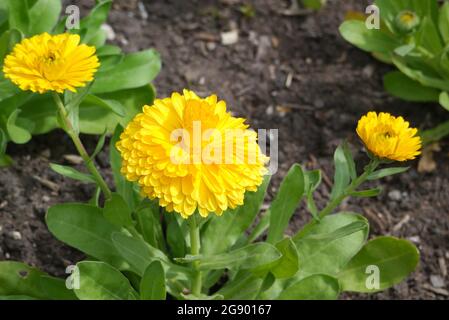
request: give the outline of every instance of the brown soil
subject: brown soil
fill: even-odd
[[[269,192],[271,198],[284,174],[293,163],[298,162],[309,168],[323,168],[325,179],[317,195],[319,206],[325,205],[333,173],[332,155],[335,148],[344,138],[350,141],[360,163],[366,158],[362,152],[354,131],[358,118],[369,110],[386,111],[407,117],[413,125],[428,128],[448,118],[449,114],[435,104],[411,104],[390,97],[383,89],[382,77],[390,68],[348,44],[339,36],[338,27],[348,10],[364,10],[369,1],[331,1],[321,12],[289,17],[280,13],[288,7],[287,1],[273,0],[244,1],[234,0],[172,0],[144,1],[148,18],[144,20],[136,1],[115,1],[109,22],[116,34],[116,42],[129,52],[154,46],[161,54],[164,68],[154,83],[160,97],[188,87],[202,94],[217,93],[235,114],[246,117],[253,128],[279,128],[279,168]],[[370,296],[345,294],[343,298],[406,299],[448,299],[448,282],[446,265],[449,261],[449,144],[447,139],[439,143],[441,150],[435,154],[437,170],[429,173],[418,173],[416,162],[410,163],[411,168],[406,174],[382,180],[383,194],[375,199],[352,199],[342,205],[342,209],[363,213],[370,220],[372,236],[388,234],[409,239],[419,247],[422,261],[416,272],[405,282],[385,292]],[[62,156],[75,153],[70,142],[59,130],[50,134],[34,138],[29,144],[20,146],[9,145],[8,152],[15,161],[15,165],[0,170],[0,260],[7,259],[25,261],[55,275],[63,276],[66,266],[80,259],[82,255],[55,240],[46,229],[43,216],[50,205],[70,201],[86,201],[92,195],[92,188],[59,176],[48,168],[49,161],[63,163]],[[225,46],[220,43],[220,32],[239,29],[239,39],[236,44]],[[292,220],[290,232],[297,230],[310,218],[304,209],[299,209]],[[238,9],[244,3],[251,3],[255,10],[254,18],[244,16]],[[110,175],[106,150],[100,154],[99,164],[105,175]],[[93,1],[70,1],[89,9]],[[89,147],[94,149],[95,137],[83,137]],[[287,78],[291,78],[291,86],[286,86]],[[49,186],[47,180],[57,185]]]

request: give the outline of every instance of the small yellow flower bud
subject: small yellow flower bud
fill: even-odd
[[[407,10],[406,10],[399,13],[396,18],[395,21],[396,28],[401,32],[405,33],[409,33],[415,31],[417,27],[418,27],[420,23],[420,19],[419,16],[417,16],[415,12]]]

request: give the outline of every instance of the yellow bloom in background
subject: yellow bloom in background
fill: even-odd
[[[421,144],[421,139],[417,135],[418,129],[410,127],[408,122],[401,117],[395,117],[387,113],[382,113],[370,112],[359,120],[357,128],[357,133],[364,143],[366,147],[371,153],[380,158],[398,161],[414,160],[416,156],[420,154]]]
[[[80,44],[80,39],[79,35],[69,34],[49,35],[47,32],[24,40],[15,46],[11,54],[6,57],[4,61],[3,71],[6,78],[10,79],[23,90],[30,90],[34,92],[44,93],[48,91],[55,91],[61,93],[67,89],[76,93],[76,87],[83,87],[88,82],[93,81],[93,76],[100,64],[98,59],[95,54],[96,48],[84,44]]]
[[[245,191],[256,191],[267,171],[265,165],[268,159],[261,151],[257,142],[257,132],[248,129],[244,119],[231,116],[226,110],[226,103],[218,100],[214,94],[204,99],[199,97],[192,91],[184,90],[182,95],[174,92],[169,98],[155,100],[153,106],[144,106],[143,111],[132,120],[121,135],[117,145],[122,157],[122,172],[129,181],[138,181],[144,195],[152,199],[158,198],[160,205],[170,212],[175,211],[186,219],[197,210],[204,217],[211,213],[221,215],[223,211],[243,204]]]

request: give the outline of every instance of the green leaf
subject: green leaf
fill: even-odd
[[[209,256],[193,256],[189,255],[183,258],[177,258],[176,261],[183,263],[188,263],[196,261],[200,261],[200,270],[211,270],[237,268],[241,270],[252,269],[252,270],[257,269],[257,271],[268,268],[268,265],[272,267],[278,262],[282,255],[276,247],[268,243],[256,243],[225,253]]]
[[[83,173],[71,167],[67,166],[65,166],[53,163],[50,163],[50,168],[57,173],[70,178],[76,180],[89,183],[96,183],[96,182],[92,175]]]
[[[268,211],[262,216],[261,217],[258,223],[251,232],[247,239],[246,243],[251,243],[258,239],[268,228],[270,223],[270,212]]]
[[[342,148],[345,158],[346,162],[348,166],[348,169],[351,180],[355,180],[357,177],[356,166],[353,158],[352,153],[347,142],[346,141],[342,144]]]
[[[348,163],[347,158],[345,154],[343,146],[338,146],[334,154],[334,165],[335,169],[334,178],[334,182],[331,194],[331,200],[332,200],[340,196],[344,191],[350,182],[351,174],[350,169],[351,165]]]
[[[326,4],[326,0],[302,0],[304,7],[310,9],[315,10],[319,10]]]
[[[333,300],[337,299],[340,291],[339,284],[335,278],[328,275],[320,274],[315,274],[296,282],[285,289],[280,295],[277,299],[282,300]]]
[[[92,93],[103,93],[140,87],[149,84],[159,72],[161,67],[161,63],[159,54],[155,50],[152,49],[126,55],[120,64],[117,65],[114,69],[103,72],[98,72],[96,75],[96,80],[92,88]]]
[[[183,299],[192,301],[197,300],[224,300],[224,298],[223,296],[219,294],[215,294],[211,295],[201,294],[197,296],[192,294],[182,294]]]
[[[414,80],[427,87],[432,87],[444,91],[449,91],[449,82],[442,78],[433,70],[427,66],[423,64],[419,64],[419,69],[413,67],[415,66],[409,64],[407,60],[398,56],[393,56],[392,60],[396,67],[404,74],[408,77]]]
[[[79,289],[74,288],[75,293],[80,300],[136,300],[137,294],[134,290],[126,277],[119,271],[110,265],[106,263],[98,261],[82,261],[77,264],[79,272]]]
[[[80,22],[80,27],[86,31],[82,38],[83,42],[92,45],[92,41],[94,40],[97,35],[97,33],[103,23],[105,23],[107,19],[112,3],[112,1],[108,0],[104,0],[97,4],[90,12],[87,17],[83,18]]]
[[[80,204],[62,204],[51,207],[48,211],[46,217],[46,223],[51,233],[59,240],[95,258],[106,262],[120,269],[129,269],[128,264],[124,262],[111,240],[111,237],[114,232],[119,232],[120,228],[110,223],[103,217],[101,209],[90,205]]]
[[[100,65],[99,72],[105,72],[112,69],[117,65],[121,63],[124,57],[124,54],[120,53],[116,54],[99,56],[100,61]]]
[[[181,292],[187,285],[188,287],[192,275],[190,269],[171,263],[166,255],[161,251],[149,245],[142,240],[137,238],[132,238],[120,233],[114,233],[112,236],[112,240],[115,246],[125,260],[129,262],[140,276],[144,275],[145,271],[150,264],[155,261],[160,261],[165,270],[167,290],[171,294],[179,297]]]
[[[6,133],[0,128],[0,155],[1,155],[5,154],[8,140],[7,139]]]
[[[78,108],[81,103],[88,94],[93,83],[94,82],[90,82],[90,83],[85,86],[86,87],[78,88],[76,93],[66,90],[64,94],[64,103],[69,113],[75,108]]]
[[[419,29],[415,35],[415,39],[417,46],[427,49],[430,52],[436,54],[443,50],[443,46],[441,38],[438,30],[436,26],[430,17],[426,16],[422,20]]]
[[[394,53],[402,57],[404,57],[410,54],[416,47],[416,45],[414,44],[406,44],[408,45],[404,45],[397,47],[394,51]]]
[[[379,195],[381,193],[382,189],[383,188],[373,188],[371,189],[363,190],[359,191],[355,191],[351,193],[350,192],[350,196],[357,197],[375,197]]]
[[[304,174],[305,187],[305,191],[308,192],[308,191],[313,192],[317,189],[320,184],[322,179],[321,172],[320,170],[312,170],[310,171],[305,171]]]
[[[353,20],[349,20],[344,22],[339,28],[340,33],[344,39],[359,48],[365,51],[372,52],[378,52],[382,53],[389,54],[397,47],[401,44],[386,33],[378,29],[370,29],[366,28],[364,21]]]
[[[449,111],[449,94],[447,92],[443,91],[439,96],[439,101],[440,105],[448,111]]]
[[[121,103],[117,101],[113,100],[108,100],[102,99],[96,96],[91,94],[87,94],[83,101],[84,104],[98,106],[108,109],[117,115],[121,117],[123,117],[126,115],[126,111]]]
[[[122,52],[121,48],[117,46],[113,45],[106,45],[97,49],[96,54],[100,57],[105,56],[116,55],[120,55]]]
[[[34,35],[39,34],[45,32],[50,32],[57,23],[62,9],[62,5],[60,0],[37,0],[34,4],[29,11],[29,35]]]
[[[388,288],[404,280],[410,273],[414,271],[419,261],[419,253],[416,247],[408,241],[390,237],[380,237],[368,242],[360,251],[345,267],[338,275],[342,290],[346,291],[367,292],[377,292]]]
[[[384,77],[384,86],[387,92],[396,97],[403,99],[407,101],[418,102],[431,102],[438,101],[440,91],[436,89],[430,87],[426,87],[422,85],[418,82],[411,79],[399,71],[394,71],[387,73]]]
[[[156,201],[152,201],[145,199],[142,203],[136,210],[135,216],[137,221],[137,225],[140,232],[143,236],[144,240],[152,246],[159,249],[165,251],[165,246],[164,237],[161,224],[160,208]]]
[[[275,243],[282,239],[285,228],[287,227],[290,219],[302,198],[304,194],[304,175],[300,165],[298,164],[294,164],[286,175],[279,188],[279,190],[272,203],[269,210],[270,212],[270,223],[267,242],[274,244]]]
[[[126,117],[120,117],[109,109],[95,104],[81,103],[79,109],[80,132],[90,134],[103,134],[106,128],[108,132],[113,132],[119,122],[125,126],[141,109],[144,104],[152,104],[154,97],[154,91],[152,86],[148,85],[143,87],[127,90],[113,92],[103,95],[97,95],[102,99],[118,101],[124,108],[126,112]],[[32,134],[43,134],[59,127],[55,117],[56,111],[56,107],[53,99],[50,94],[44,94],[40,95],[36,95],[21,106],[22,111],[21,117],[36,124],[32,129]],[[34,107],[39,104],[39,108]],[[0,111],[2,106],[0,104]],[[29,94],[23,93],[29,96]]]
[[[110,199],[106,200],[103,210],[103,214],[106,219],[111,223],[119,227],[126,227],[133,226],[133,221],[131,217],[131,211],[127,204],[120,194],[113,193]]]
[[[350,213],[339,213],[324,217],[319,223],[312,222],[305,226],[293,239],[298,250],[299,258],[301,262],[300,269],[296,277],[299,280],[313,274],[323,274],[336,275],[362,247],[367,238],[369,226],[367,220],[362,216]]]
[[[127,236],[119,232],[112,233],[112,240],[113,244],[122,257],[126,260],[133,266],[139,275],[143,275],[148,265],[152,262],[158,260],[162,261],[165,263],[169,263],[168,257],[160,250],[149,245],[140,239],[135,238]]]
[[[282,256],[279,262],[270,272],[277,278],[289,278],[295,275],[299,268],[299,258],[297,250],[295,245],[291,238],[287,237],[276,244],[276,248],[279,250]]]
[[[107,133],[106,129],[105,131],[100,137],[97,143],[96,147],[94,151],[90,157],[93,161],[99,153],[100,153],[104,146]]]
[[[402,173],[408,170],[411,167],[390,167],[392,168],[388,168],[382,169],[375,171],[368,176],[367,179],[368,180],[375,180],[383,178],[389,176],[397,174]]]
[[[253,300],[258,295],[264,280],[260,277],[256,277],[253,273],[243,270],[239,270],[233,279],[227,282],[217,293],[223,296],[225,300]]]
[[[327,233],[320,233],[311,235],[307,235],[307,239],[310,240],[322,240],[331,241],[345,237],[359,231],[367,231],[367,229],[368,225],[367,225],[366,221],[356,221],[351,223],[337,229],[331,232]]]
[[[26,34],[28,33],[29,29],[30,19],[29,12],[28,1],[7,0],[8,4],[9,17],[8,22],[9,20],[9,27],[10,29],[14,28],[19,30]]]
[[[439,141],[440,140],[446,136],[449,135],[449,121],[446,121],[434,128],[425,130],[420,134],[422,139],[423,145],[427,145],[433,142]]]
[[[158,261],[154,261],[147,267],[143,275],[140,285],[140,298],[143,300],[166,300],[165,277],[165,273],[162,264]]]
[[[0,300],[38,300],[35,298],[30,296],[22,295],[6,295],[4,296],[0,296]]]
[[[2,34],[0,37],[0,65],[2,65],[5,57],[12,50],[16,43],[20,42],[22,40],[23,36],[22,32],[17,29],[10,29]],[[0,100],[4,99],[5,95],[3,92],[5,90],[4,87],[7,87],[10,94],[11,95],[18,92],[18,88],[9,80],[6,80],[2,74],[0,77]]]
[[[7,139],[6,133],[0,128],[0,168],[3,167],[11,165],[13,161],[12,160],[9,156],[5,154],[8,140]]]
[[[448,2],[444,2],[439,11],[439,15],[438,24],[439,30],[444,42],[449,44],[449,4]]]
[[[10,261],[0,261],[0,296],[26,296],[37,299],[52,299],[63,300],[76,299],[75,294],[66,288],[64,280],[51,277],[41,271],[20,262]]]
[[[6,128],[9,136],[12,141],[18,144],[22,144],[27,143],[30,139],[31,141],[31,136],[30,132],[18,123],[18,115],[21,111],[20,109],[16,109],[9,117],[7,121]]]
[[[256,192],[246,192],[245,195],[244,205],[240,206],[233,210],[229,210],[223,213],[222,217],[211,217],[211,218],[202,234],[202,252],[206,255],[218,254],[227,251],[238,240],[251,225],[258,213],[263,202],[268,185],[271,177],[266,175],[263,182]],[[217,237],[218,234],[222,235],[221,237]]]
[[[173,215],[169,215],[170,218],[167,219],[168,226],[166,232],[167,242],[169,246],[171,253],[173,257],[182,257],[186,255],[186,245],[184,235],[182,230],[175,216]]]

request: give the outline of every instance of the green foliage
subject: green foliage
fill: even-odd
[[[74,293],[66,288],[64,280],[52,277],[51,277],[35,268],[31,267],[19,262],[9,261],[0,261],[0,296],[7,298],[8,296],[15,300],[17,296],[22,296],[25,300],[29,297],[36,299],[48,299],[67,300],[76,299]]]
[[[128,279],[119,271],[110,265],[106,263],[98,261],[84,261],[77,264],[79,275],[79,288],[75,288],[74,292],[80,300],[133,300],[137,299],[137,294],[132,287]]]
[[[264,199],[269,182],[268,177],[257,192],[247,192],[243,206],[203,220],[200,226],[202,245],[198,255],[189,254],[190,235],[186,220],[160,210],[155,202],[134,197],[135,190],[132,184],[124,184],[102,205],[69,204],[55,205],[49,209],[46,219],[49,230],[61,241],[87,254],[88,260],[79,262],[70,279],[80,284],[73,291],[66,289],[62,280],[49,277],[35,269],[19,263],[0,262],[0,281],[5,284],[0,289],[1,299],[138,299],[147,300],[171,298],[192,300],[203,299],[335,299],[344,291],[371,292],[383,290],[403,281],[416,267],[420,256],[416,248],[411,242],[390,237],[380,237],[367,242],[369,231],[368,221],[361,215],[349,212],[331,214],[333,210],[326,209],[348,196],[370,197],[378,194],[379,189],[357,190],[365,179],[375,180],[404,171],[408,168],[385,168],[377,170],[369,164],[362,175],[358,175],[348,144],[344,144],[335,151],[336,180],[338,199],[331,198],[328,206],[315,214],[311,211],[313,218],[292,237],[284,237],[285,228],[301,199],[310,196],[319,186],[322,177],[318,170],[306,171],[296,164],[290,169],[265,217],[253,226]],[[199,269],[203,283],[199,294],[192,294],[190,288]],[[268,233],[267,241],[259,241],[260,236]],[[116,157],[113,171],[118,170],[119,162]],[[252,228],[256,231],[247,236],[244,231]],[[209,289],[218,285],[219,290],[212,293]],[[57,171],[70,176],[63,170],[57,167]],[[116,182],[123,183],[117,173]]]
[[[158,261],[154,261],[149,265],[145,271],[140,284],[140,296],[142,300],[165,300],[166,298],[165,277],[165,273],[162,264]]]
[[[385,89],[391,94],[404,100],[416,102],[438,102],[444,109],[449,110],[449,101],[447,93],[449,89],[449,57],[448,53],[449,37],[449,4],[446,0],[440,7],[437,0],[406,0],[400,1],[378,0],[374,3],[380,9],[380,28],[367,28],[364,21],[355,19],[346,21],[340,26],[340,32],[344,39],[363,50],[370,52],[376,57],[384,61],[394,64],[399,70],[388,73],[384,78]],[[437,140],[448,134],[449,130],[435,132],[430,130],[422,134],[428,137],[435,135],[433,140]],[[449,122],[444,125],[449,128]]]
[[[302,2],[305,8],[311,9],[314,10],[319,10],[325,5],[327,1],[325,0],[302,0]]]
[[[419,261],[419,253],[415,246],[405,240],[401,240],[391,237],[380,237],[366,243],[362,249],[358,252],[338,275],[339,280],[343,290],[347,291],[366,292],[374,292],[383,290],[396,284],[402,281],[405,275],[413,271],[416,267]],[[378,276],[379,286],[368,286],[365,284],[371,280],[367,276],[370,272],[370,266],[375,266],[379,272]],[[373,281],[377,275],[374,275]]]
[[[160,70],[161,64],[159,54],[152,49],[128,54],[123,53],[119,47],[105,44],[107,34],[101,27],[106,21],[113,1],[99,1],[89,14],[80,21],[80,29],[64,30],[67,16],[63,15],[60,21],[60,15],[63,11],[61,0],[48,0],[24,1],[8,0],[0,5],[0,128],[6,136],[6,140],[21,144],[29,141],[33,135],[46,133],[61,126],[56,117],[56,106],[51,94],[35,94],[30,91],[23,92],[3,76],[2,67],[4,57],[11,52],[15,44],[28,37],[45,32],[52,34],[67,32],[79,34],[82,42],[96,47],[101,66],[95,76],[95,80],[87,89],[79,88],[77,94],[73,95],[71,105],[66,104],[68,109],[72,110],[71,119],[76,131],[89,134],[112,133],[118,124],[125,125],[146,104],[151,104],[154,98],[154,91],[150,84]],[[5,160],[4,150],[0,150],[0,164],[6,165],[10,162]]]

